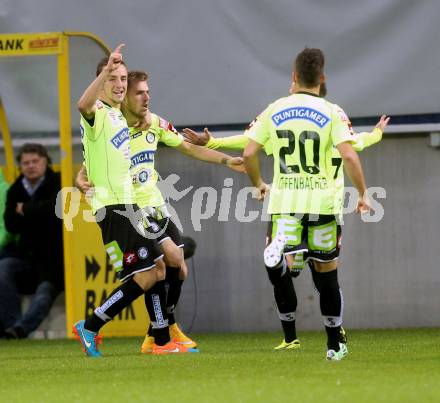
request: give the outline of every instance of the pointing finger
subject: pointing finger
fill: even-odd
[[[114,49],[113,53],[121,53],[122,46],[123,47],[126,45],[123,43],[121,44],[120,44]]]

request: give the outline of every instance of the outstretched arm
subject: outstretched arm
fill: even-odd
[[[371,132],[362,132],[355,135],[355,140],[353,144],[353,148],[358,152],[377,143],[381,141],[383,133],[391,118],[384,115],[382,115],[379,121]]]
[[[244,134],[240,134],[242,135],[237,135],[219,138],[215,138],[211,136],[209,141],[206,146],[207,147],[213,149],[222,148],[234,150],[244,150],[248,143],[250,139]]]
[[[187,128],[183,129],[184,136],[185,140],[186,141],[192,144],[200,146],[207,146],[207,145],[210,141],[212,137],[211,133],[209,132],[208,128],[205,127],[203,132],[199,133],[191,129]]]
[[[198,146],[185,141],[175,148],[185,154],[189,156],[202,161],[220,164],[223,164],[236,171],[240,172],[244,172],[243,159],[239,157],[232,157],[226,154],[213,150],[208,149],[204,147]]]
[[[221,148],[233,150],[243,150],[248,143],[248,137],[244,134],[236,135],[225,137],[219,138],[215,138],[207,128],[205,128],[203,133],[198,133],[191,129],[185,128],[183,132],[185,136],[185,140],[193,144],[197,145],[204,146],[211,149],[216,149]]]

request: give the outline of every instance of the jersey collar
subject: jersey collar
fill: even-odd
[[[107,106],[111,108],[112,108],[112,106],[106,102],[101,99],[98,100]]]
[[[320,98],[320,96],[316,94],[309,92],[304,91],[300,91],[295,93],[296,94],[303,94],[312,96]]]

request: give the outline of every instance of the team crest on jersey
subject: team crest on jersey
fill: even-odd
[[[138,254],[139,258],[144,259],[146,259],[148,256],[148,252],[147,248],[143,247],[142,247],[138,249]]]
[[[119,149],[124,142],[125,144],[125,141],[129,140],[129,129],[126,127],[125,127],[116,134],[111,140],[112,143],[115,148]]]
[[[146,138],[147,142],[151,144],[154,143],[155,139],[155,134],[152,132],[148,132],[146,136]]]
[[[150,176],[151,171],[149,170],[143,170],[137,174],[137,182],[141,184],[143,184],[147,182]]]
[[[322,129],[331,119],[319,111],[311,108],[305,107],[297,106],[285,109],[272,115],[271,118],[274,124],[278,127],[283,123],[289,120],[309,120],[317,125]]]

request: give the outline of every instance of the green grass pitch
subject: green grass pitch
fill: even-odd
[[[195,335],[200,347],[201,353],[175,356],[146,356],[139,353],[141,338],[106,339],[101,347],[104,357],[100,359],[85,358],[77,341],[63,340],[42,340],[0,341],[0,402],[189,402],[194,403],[203,402],[335,402],[339,403],[376,402],[440,402],[440,329],[413,329],[409,330],[387,330],[351,331],[348,335],[349,356],[341,362],[325,362],[325,332],[301,332],[301,350],[276,352],[271,349],[282,340],[281,333],[263,334],[221,334]]]

